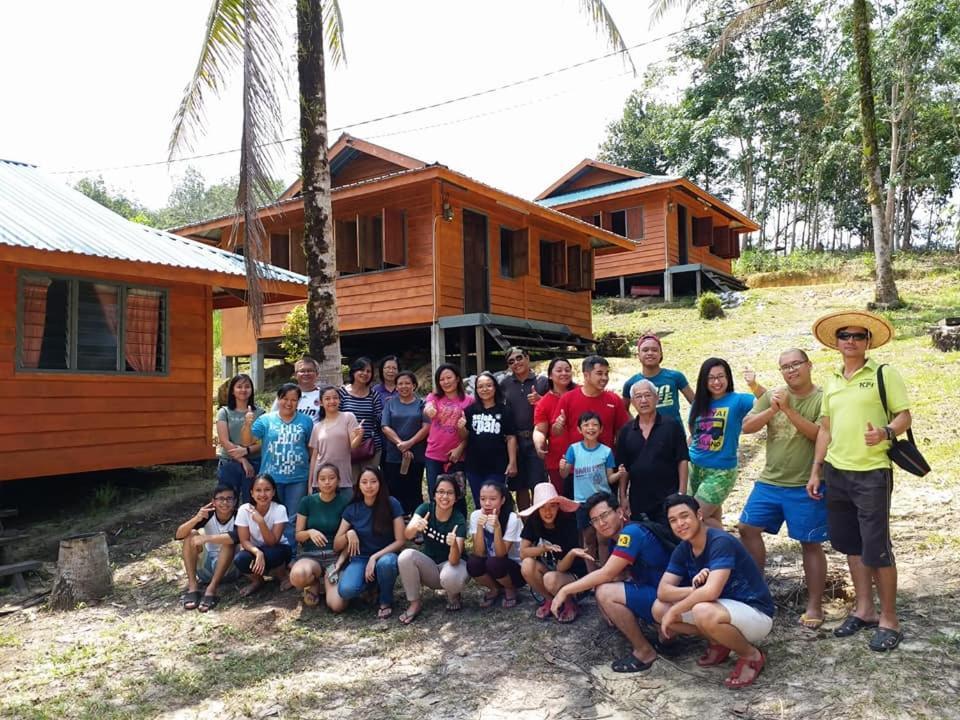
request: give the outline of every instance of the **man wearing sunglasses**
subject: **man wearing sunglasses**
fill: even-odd
[[[889,515],[892,486],[891,462],[887,454],[892,440],[909,429],[912,422],[904,380],[895,369],[885,364],[883,371],[886,399],[892,419],[888,419],[881,400],[877,375],[879,362],[867,356],[867,350],[880,347],[891,340],[894,333],[889,321],[865,310],[831,313],[815,321],[812,332],[823,345],[838,350],[843,363],[828,378],[824,386],[820,424],[807,491],[811,498],[827,503],[828,530],[833,548],[847,555],[856,595],[855,609],[833,633],[838,637],[848,637],[866,628],[876,628],[868,647],[879,652],[894,650],[903,638],[896,610],[897,573],[890,534]],[[878,615],[873,599],[874,580],[881,607]]]
[[[501,379],[500,388],[512,413],[517,432],[518,446],[517,458],[518,462],[518,471],[516,476],[510,478],[510,489],[516,492],[517,510],[524,510],[530,506],[532,489],[546,478],[546,470],[543,461],[539,456],[533,443],[534,409],[539,399],[549,391],[549,385],[546,377],[532,373],[528,351],[518,347],[512,347],[507,351],[506,358],[510,372]]]
[[[754,486],[741,514],[738,530],[741,541],[762,571],[765,565],[766,553],[762,533],[777,534],[785,521],[789,537],[801,543],[804,573],[808,591],[807,605],[799,623],[812,630],[823,625],[822,598],[826,580],[826,558],[822,545],[827,538],[827,512],[825,503],[807,496],[806,487],[814,456],[814,444],[818,435],[821,410],[822,390],[813,384],[811,377],[812,364],[804,350],[794,348],[781,353],[778,363],[785,385],[762,392],[751,412],[743,421],[742,433],[755,433],[766,427],[766,452],[764,468]]]

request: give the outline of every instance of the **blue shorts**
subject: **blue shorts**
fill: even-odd
[[[654,619],[652,615],[652,607],[657,597],[657,588],[652,586],[640,585],[630,581],[623,582],[626,605],[636,617],[648,623],[653,623]]]
[[[805,487],[783,487],[757,481],[741,513],[740,523],[759,528],[770,534],[777,534],[785,520],[787,525],[788,535],[791,539],[804,543],[822,543],[828,539],[827,524],[827,504],[825,500],[815,501],[808,496]]]
[[[202,554],[202,562],[198,563],[197,570],[197,575],[200,582],[207,583],[211,582],[215,572],[217,556],[209,553],[204,550]],[[224,581],[231,581],[236,579],[239,575],[237,568],[231,563],[223,578]]]

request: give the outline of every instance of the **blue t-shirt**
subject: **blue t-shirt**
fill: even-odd
[[[680,412],[680,402],[681,390],[689,386],[687,378],[679,371],[662,367],[658,374],[652,377],[645,377],[642,372],[634,375],[626,381],[623,387],[623,397],[629,400],[632,386],[639,381],[645,379],[651,382],[657,387],[658,393],[657,409],[661,414],[674,418],[678,423],[683,424]]]
[[[610,554],[626,560],[631,563],[629,570],[634,582],[639,585],[657,587],[671,557],[659,539],[648,529],[637,523],[627,523],[617,537],[610,540]]]
[[[397,395],[385,403],[381,425],[390,427],[398,436],[402,440],[408,440],[421,430],[424,422],[423,414],[424,406],[424,400],[415,397],[410,403],[403,403]],[[385,462],[398,464],[402,462],[402,455],[395,445],[385,438]],[[411,448],[415,462],[423,463],[426,444],[426,437],[420,442]]]
[[[694,419],[689,450],[690,462],[705,468],[718,469],[731,469],[737,467],[738,462],[737,451],[743,420],[753,407],[754,399],[753,395],[745,393],[728,393],[721,398],[712,401],[708,413]]]
[[[684,540],[675,548],[665,572],[684,578],[683,583],[688,584],[704,567],[711,570],[728,569],[732,571],[719,597],[744,603],[771,617],[775,614],[774,602],[758,566],[740,542],[724,531],[714,528],[708,528],[704,552],[698,557],[694,556],[691,544]]]
[[[284,422],[276,411],[262,415],[254,421],[250,432],[262,443],[260,472],[271,476],[277,484],[289,484],[308,481],[310,453],[308,446],[314,423],[310,417],[298,411],[290,422]]]
[[[606,472],[607,468],[613,469],[615,466],[613,454],[610,448],[601,443],[592,449],[586,448],[582,441],[569,446],[565,455],[565,459],[568,464],[573,465],[574,501],[583,502],[597,492],[611,493],[611,487],[608,481]]]
[[[360,541],[360,556],[368,558],[381,550],[395,541],[392,525],[389,534],[377,534],[373,528],[373,509],[361,500],[357,502],[351,502],[344,510],[342,516],[357,533]],[[399,502],[393,497],[389,497],[392,518],[403,517],[403,510]]]

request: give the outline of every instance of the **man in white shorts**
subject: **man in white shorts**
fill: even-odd
[[[671,529],[681,541],[672,554],[659,586],[652,613],[661,626],[660,632],[665,640],[677,635],[695,635],[705,637],[709,643],[707,650],[696,662],[702,667],[718,665],[726,661],[731,651],[738,655],[737,663],[725,682],[727,688],[737,689],[751,685],[760,673],[766,660],[764,653],[754,645],[768,635],[771,630],[775,606],[760,569],[740,542],[722,530],[703,524],[698,501],[691,496],[675,494],[667,498],[665,505]]]

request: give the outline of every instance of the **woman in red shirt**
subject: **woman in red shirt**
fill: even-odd
[[[544,460],[550,481],[560,494],[563,489],[563,481],[559,473],[559,461],[567,449],[567,443],[564,436],[551,436],[550,427],[557,418],[559,400],[562,395],[577,386],[572,380],[572,365],[566,358],[556,357],[549,363],[547,372],[550,391],[538,401],[534,411],[534,428],[533,439],[538,453]]]

